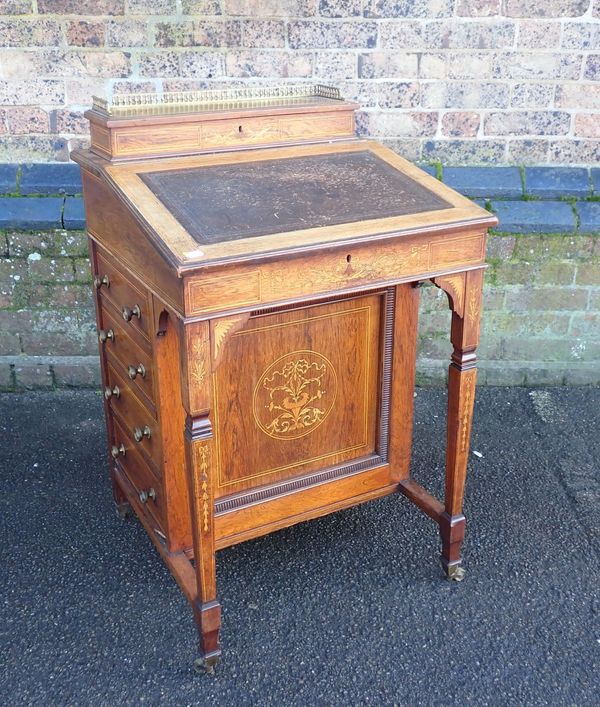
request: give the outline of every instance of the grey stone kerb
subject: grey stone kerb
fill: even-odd
[[[538,167],[458,167],[435,165],[421,165],[424,169],[464,195],[474,199],[498,215],[500,222],[498,230],[509,233],[555,233],[600,232],[600,168]],[[77,230],[85,227],[79,167],[71,163],[56,164],[51,163],[27,165],[0,164],[0,229],[29,229],[62,228]]]

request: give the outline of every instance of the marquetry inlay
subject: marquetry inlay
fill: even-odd
[[[276,439],[296,439],[311,433],[324,421],[333,408],[337,391],[337,377],[334,367],[326,357],[316,352],[308,351],[295,351],[280,358],[270,365],[258,380],[254,390],[253,411],[256,423],[265,434]]]
[[[200,498],[202,505],[202,529],[205,534],[209,529],[210,507],[210,498],[208,490],[208,464],[210,451],[208,444],[202,443],[197,446],[197,460],[200,476]]]

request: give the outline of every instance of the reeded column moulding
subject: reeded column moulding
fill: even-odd
[[[449,578],[462,579],[460,549],[466,526],[462,506],[474,398],[486,235],[496,218],[376,142],[354,136],[355,104],[344,101],[335,88],[303,85],[268,89],[113,97],[112,102],[96,99],[90,112],[91,148],[73,153],[82,170],[101,355],[110,468],[115,502],[122,516],[133,509],[193,608],[201,642],[197,668],[212,670],[221,655],[219,636],[221,611],[216,584],[216,550],[387,494],[401,492],[440,525],[442,566]],[[439,502],[409,477],[419,284],[429,279],[448,294],[451,316],[445,499]]]

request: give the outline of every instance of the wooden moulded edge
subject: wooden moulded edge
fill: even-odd
[[[491,227],[497,224],[496,217],[386,148],[371,140],[352,139],[333,143],[256,149],[189,157],[166,158],[149,162],[142,161],[116,165],[103,165],[107,178],[131,205],[159,245],[171,252],[180,274],[194,269],[230,262],[256,261],[289,253],[360,242],[364,239],[376,237],[389,238],[404,235],[476,226]],[[282,159],[300,156],[362,151],[369,150],[450,204],[450,208],[413,214],[287,232],[208,245],[198,244],[139,177],[139,173],[274,159]]]

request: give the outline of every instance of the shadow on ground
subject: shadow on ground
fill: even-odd
[[[481,389],[478,398],[472,447],[484,456],[471,456],[467,494],[468,535],[464,550],[467,578],[460,584],[448,584],[439,570],[436,527],[404,499],[395,496],[288,529],[219,553],[218,578],[223,610],[223,659],[214,677],[196,675],[192,670],[196,637],[190,609],[136,520],[120,521],[113,511],[105,461],[101,398],[91,391],[0,395],[1,475],[1,549],[0,682],[7,704],[348,705],[364,704],[597,705],[600,658],[600,389],[546,389]],[[443,470],[444,391],[420,389],[416,399],[414,468],[417,479],[439,494]]]

